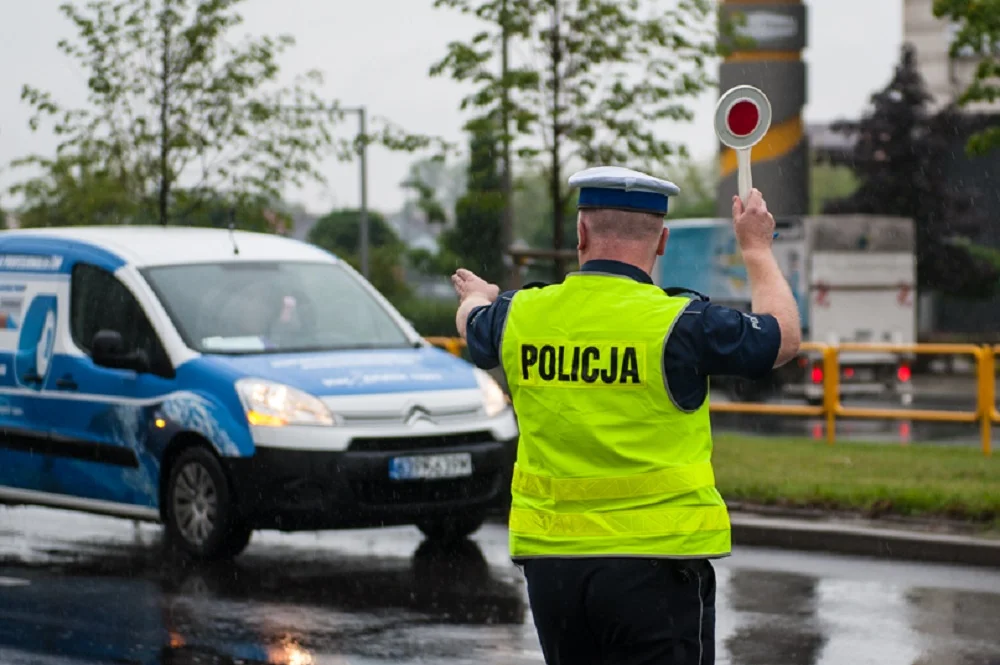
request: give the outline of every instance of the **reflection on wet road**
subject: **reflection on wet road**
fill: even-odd
[[[156,527],[57,511],[0,508],[0,662],[5,665],[54,664],[231,665],[237,663],[287,665],[370,665],[378,663],[513,664],[542,663],[519,571],[506,558],[506,531],[498,525],[486,526],[471,542],[445,549],[422,541],[411,528],[292,535],[258,534],[246,554],[234,564],[191,565],[169,553]],[[1000,665],[1000,572],[744,549],[719,565],[718,662],[736,665]]]

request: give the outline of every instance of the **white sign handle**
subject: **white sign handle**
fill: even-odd
[[[752,186],[751,159],[751,153],[752,147],[735,150],[738,163],[738,194],[744,206],[748,204],[748,199]]]

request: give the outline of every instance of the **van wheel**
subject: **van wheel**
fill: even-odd
[[[471,516],[467,517],[442,518],[417,522],[418,529],[425,535],[428,540],[449,542],[462,540],[476,532],[482,525],[485,520],[482,516]]]
[[[242,552],[250,541],[252,532],[239,520],[228,481],[221,465],[215,455],[202,448],[191,448],[181,453],[170,469],[166,497],[166,527],[171,538],[190,554],[199,559],[207,560],[231,558]]]

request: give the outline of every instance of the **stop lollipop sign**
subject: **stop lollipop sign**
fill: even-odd
[[[736,151],[738,164],[738,194],[745,205],[752,186],[751,163],[751,148],[763,138],[770,126],[772,114],[770,103],[765,94],[754,86],[742,85],[732,88],[721,96],[716,108],[714,123],[719,140],[725,145]]]

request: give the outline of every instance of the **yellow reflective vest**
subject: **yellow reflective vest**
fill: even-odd
[[[683,558],[715,558],[731,553],[730,523],[726,505],[715,487],[708,399],[692,413],[675,406],[663,372],[663,349],[672,327],[690,300],[668,296],[659,288],[624,277],[595,273],[573,273],[560,285],[518,291],[512,300],[501,345],[501,359],[519,422],[520,436],[513,480],[509,527],[511,557],[632,556]]]

